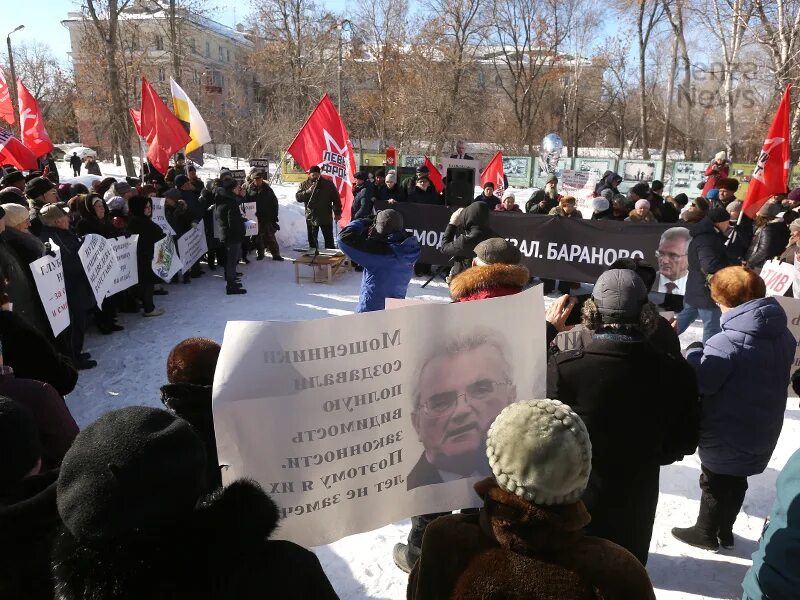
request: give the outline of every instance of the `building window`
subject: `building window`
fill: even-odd
[[[164,67],[159,67],[158,76],[159,82],[165,82],[166,80],[166,71]]]
[[[226,62],[230,62],[230,53],[229,49],[226,49]]]
[[[196,53],[196,48],[195,39],[191,36],[188,40],[188,45],[192,53]]]
[[[221,62],[224,61],[224,54],[225,50],[223,47],[219,47],[219,59]]]
[[[156,50],[164,51],[164,41],[163,36],[159,35],[155,35],[155,46]]]
[[[211,54],[211,45],[210,41],[206,41],[205,44],[205,56],[206,58],[210,58]]]

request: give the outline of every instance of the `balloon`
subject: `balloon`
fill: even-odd
[[[540,155],[543,167],[548,174],[553,174],[557,172],[558,168],[558,164],[563,146],[563,141],[557,133],[549,133],[543,138],[541,146]]]

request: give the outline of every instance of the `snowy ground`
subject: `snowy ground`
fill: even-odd
[[[167,310],[165,315],[151,320],[128,314],[120,316],[125,330],[107,337],[93,332],[87,336],[86,348],[100,364],[95,369],[81,372],[78,388],[66,400],[81,427],[109,410],[133,404],[159,406],[159,387],[166,381],[165,363],[168,352],[178,342],[190,336],[205,336],[221,341],[226,320],[302,320],[349,314],[355,308],[361,274],[348,273],[331,284],[295,284],[292,263],[267,260],[240,266],[247,296],[226,296],[220,269],[188,284],[169,285],[169,296],[156,296],[156,305]],[[659,599],[741,598],[740,585],[773,500],[776,477],[800,441],[800,411],[796,398],[788,403],[782,436],[766,472],[750,479],[745,505],[735,525],[736,549],[715,554],[694,549],[675,541],[669,533],[672,527],[692,524],[698,511],[700,462],[696,455],[661,470],[661,491],[648,568]],[[405,540],[410,524],[408,520],[355,536],[315,549],[327,574],[342,599],[404,599],[407,577],[391,562],[392,545]],[[294,185],[276,186],[281,204],[281,229],[278,236],[288,258],[293,256],[291,247],[304,244],[305,230],[301,207],[294,202]],[[422,280],[412,280],[408,297],[434,301],[448,301],[447,289],[441,281],[421,290]],[[700,329],[695,325],[685,334],[684,344],[700,338]],[[120,174],[111,164],[102,163],[103,173]]]

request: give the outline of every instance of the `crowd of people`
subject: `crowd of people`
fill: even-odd
[[[602,274],[582,307],[567,293],[553,300],[546,313],[547,399],[520,398],[504,407],[489,428],[484,442],[491,473],[474,487],[484,506],[478,511],[415,515],[407,542],[394,547],[394,563],[409,574],[408,598],[655,598],[646,568],[658,501],[660,469],[700,450],[700,510],[694,525],[671,530],[679,541],[711,551],[735,546],[733,525],[746,497],[748,477],[765,471],[781,432],[796,343],[780,304],[769,296],[757,271],[769,257],[793,261],[800,240],[799,189],[766,202],[754,221],[737,216],[736,181],[724,176],[691,203],[661,196],[658,185],[636,184],[626,198],[614,192],[622,178],[610,172],[597,187],[593,214],[630,223],[674,220],[679,229],[660,241],[659,260],[688,262],[684,307],[670,324],[648,297],[661,280],[645,260],[620,259]],[[295,544],[270,539],[279,523],[277,504],[254,481],[240,480],[222,486],[210,394],[220,348],[213,340],[193,337],[174,346],[167,360],[161,409],[134,406],[107,413],[80,432],[63,398],[77,385],[78,371],[97,364],[83,350],[83,337],[92,320],[102,333],[118,332],[117,311],[130,310],[151,317],[163,314],[152,298],[165,291],[150,267],[154,245],[169,233],[152,220],[154,198],[164,198],[165,217],[177,238],[202,222],[208,243],[207,268],[224,267],[227,295],[244,295],[237,267],[254,247],[257,258],[279,260],[277,199],[258,168],[242,184],[227,170],[205,185],[181,158],[161,181],[100,180],[91,187],[54,183],[43,173],[6,172],[0,184],[0,453],[1,598],[61,599],[172,598],[337,598],[315,554]],[[438,196],[423,170],[400,188],[395,171],[356,174],[351,223],[338,234],[338,247],[363,269],[358,312],[384,309],[386,298],[404,298],[421,248],[391,205],[400,202],[436,203]],[[448,285],[453,302],[478,301],[522,292],[533,281],[518,248],[490,230],[491,211],[521,212],[511,192],[497,198],[488,186],[470,206],[454,212],[442,239],[442,252],[453,258]],[[793,597],[798,584],[800,473],[800,449],[783,469],[771,518],[742,586],[747,600]],[[89,233],[108,238],[138,234],[139,284],[96,305],[77,251]],[[305,206],[309,247],[337,247],[332,224],[343,212],[336,187],[313,166],[295,198]],[[65,333],[53,336],[27,265],[50,251],[50,240],[60,247],[71,322]],[[581,218],[574,198],[559,196],[555,178],[527,202],[525,212]],[[587,333],[578,349],[560,352],[555,339],[576,311]],[[682,351],[678,337],[698,315],[704,322],[703,340]],[[256,202],[257,239],[247,239],[243,202]],[[204,272],[198,263],[174,281],[187,283]],[[460,411],[480,410],[457,396]],[[385,200],[391,207],[375,213],[375,200]]]

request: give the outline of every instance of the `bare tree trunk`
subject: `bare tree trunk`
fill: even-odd
[[[660,176],[663,181],[666,166],[668,149],[672,115],[674,89],[674,85],[677,72],[679,42],[677,36],[673,39],[673,48],[667,94],[667,103],[661,149],[661,172]]]
[[[181,54],[181,47],[178,29],[178,17],[176,13],[176,0],[169,0],[169,9],[168,18],[170,45],[174,80],[180,85],[182,85]]]

